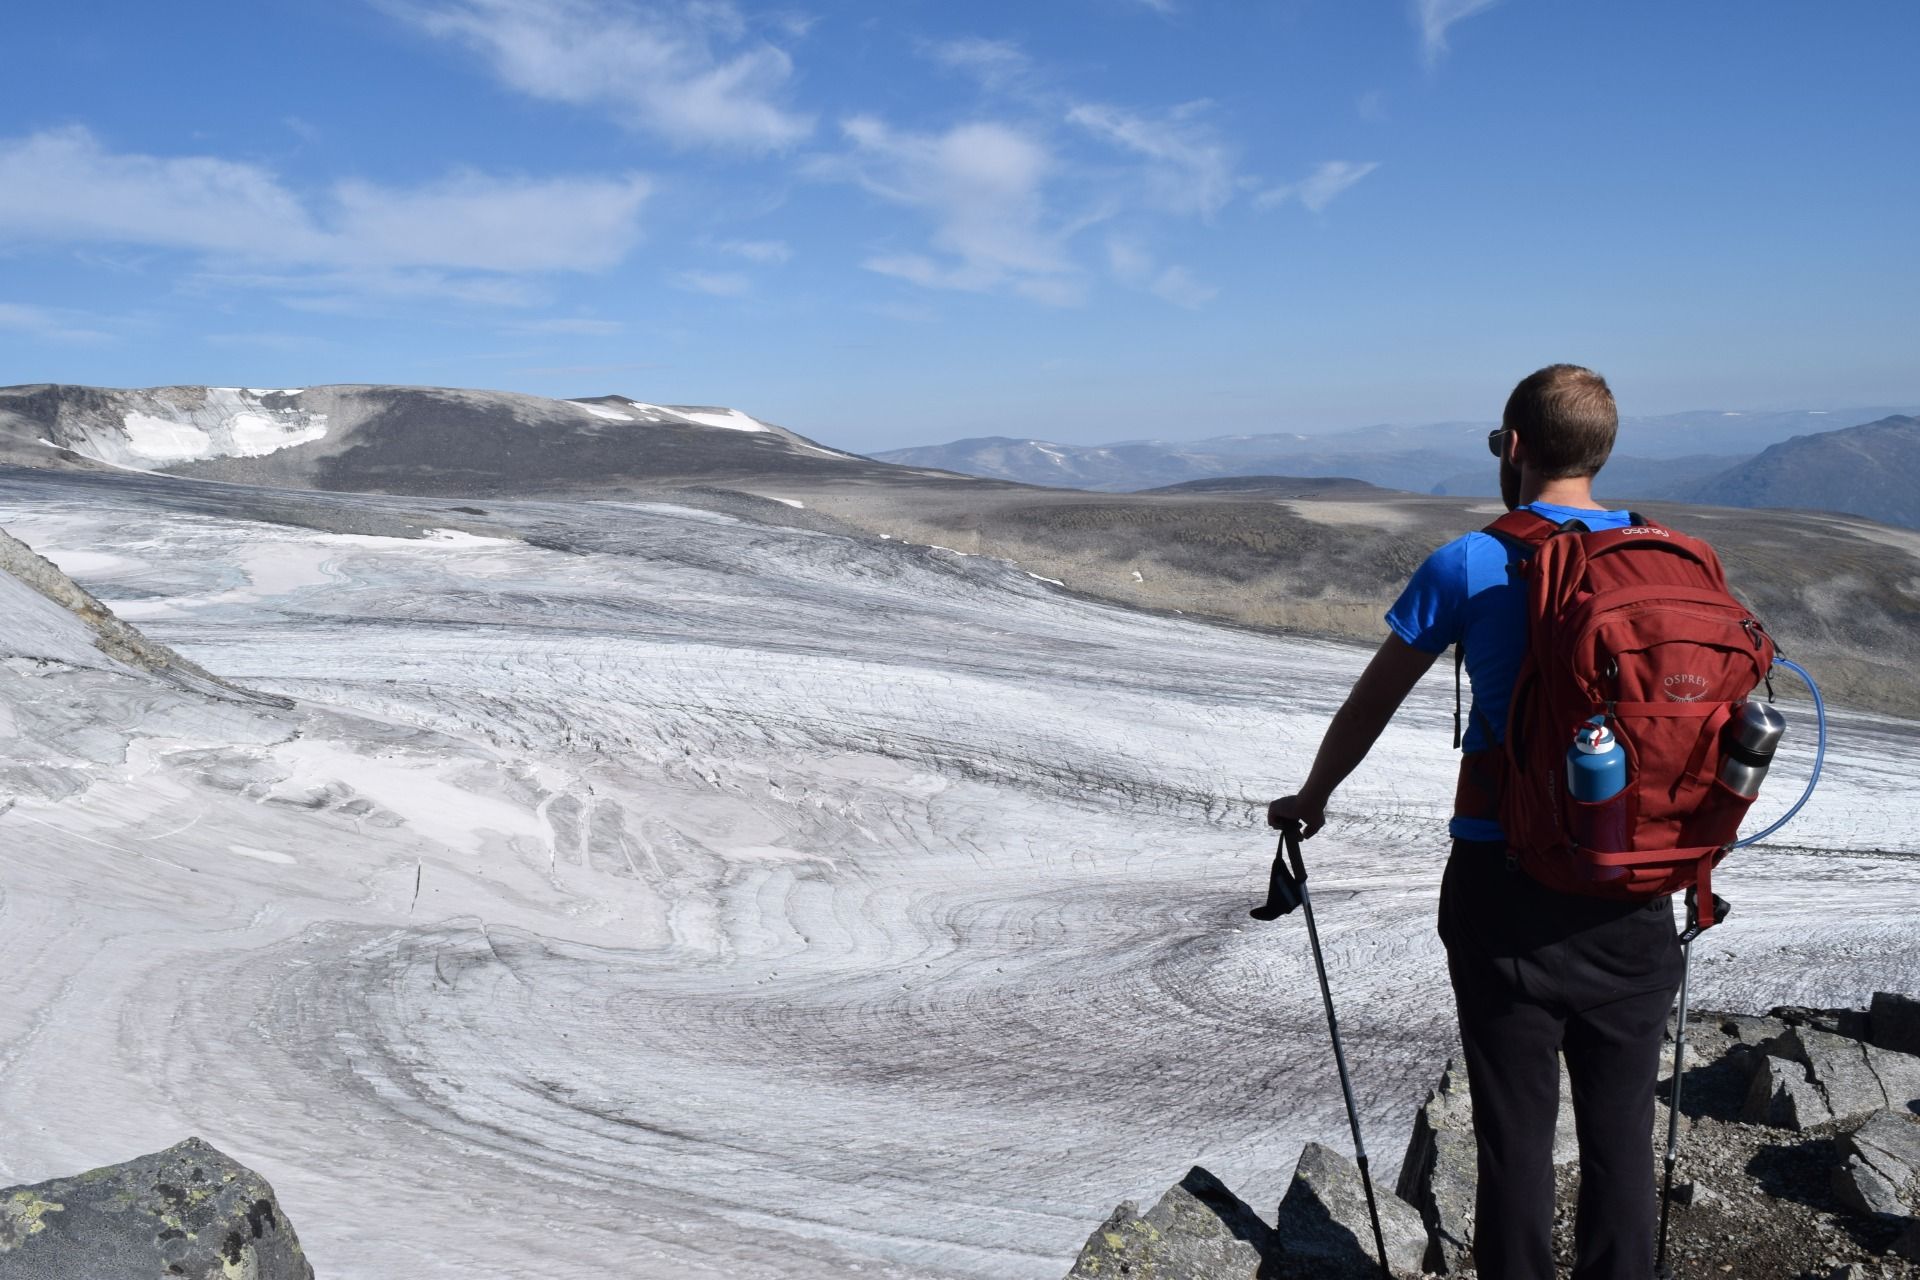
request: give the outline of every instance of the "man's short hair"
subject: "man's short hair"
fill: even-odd
[[[1570,364],[1553,364],[1532,373],[1517,384],[1505,406],[1501,425],[1525,442],[1528,458],[1546,480],[1594,476],[1604,466],[1614,445],[1618,424],[1616,404],[1605,379],[1590,369]]]

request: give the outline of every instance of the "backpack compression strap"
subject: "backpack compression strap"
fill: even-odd
[[[1587,532],[1586,526],[1575,519],[1559,525],[1535,512],[1522,508],[1506,513],[1481,531],[1522,552],[1522,562],[1529,558],[1550,538],[1558,532]],[[1463,697],[1462,693],[1465,650],[1464,636],[1455,645],[1455,674],[1456,698],[1453,747],[1457,749],[1463,745]]]

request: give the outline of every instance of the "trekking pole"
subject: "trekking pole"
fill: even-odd
[[[1270,876],[1268,900],[1250,911],[1251,917],[1268,922],[1290,912],[1297,906],[1303,908],[1330,1034],[1334,1057],[1355,1147],[1356,1162],[1361,1178],[1382,1275],[1388,1280],[1394,1280],[1388,1260],[1355,1099],[1344,1054],[1310,896],[1300,844],[1301,836],[1299,823],[1290,820],[1281,825],[1281,835]]]
[[[1677,1161],[1679,1138],[1678,1128],[1687,1033],[1688,989],[1690,970],[1691,945],[1700,932],[1695,894],[1689,889],[1688,900],[1689,925],[1683,936],[1683,969],[1678,996],[1678,1018],[1675,1035],[1674,1065],[1669,1103],[1669,1116],[1655,1274],[1662,1280],[1672,1280],[1673,1274],[1667,1263],[1669,1222],[1674,1171]],[[1713,901],[1715,923],[1724,920],[1731,909],[1726,900],[1715,895]]]

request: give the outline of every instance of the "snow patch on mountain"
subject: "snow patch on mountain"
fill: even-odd
[[[174,388],[138,395],[135,407],[121,413],[117,431],[109,421],[82,423],[64,446],[84,456],[114,465],[166,464],[225,457],[259,457],[326,437],[329,416],[287,403],[300,393],[291,391],[209,387],[204,389]]]
[[[680,409],[675,411],[680,416],[702,425],[749,432],[768,432],[772,429],[766,424],[737,410],[729,409]]]

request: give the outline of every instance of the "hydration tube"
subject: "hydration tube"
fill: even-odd
[[[1827,723],[1822,695],[1811,675],[1797,663],[1777,657],[1775,665],[1790,670],[1804,682],[1811,693],[1817,717],[1818,737],[1812,774],[1801,796],[1783,816],[1758,834],[1737,841],[1730,847],[1736,849],[1751,845],[1772,835],[1794,818],[1811,797],[1820,779],[1828,737]]]

